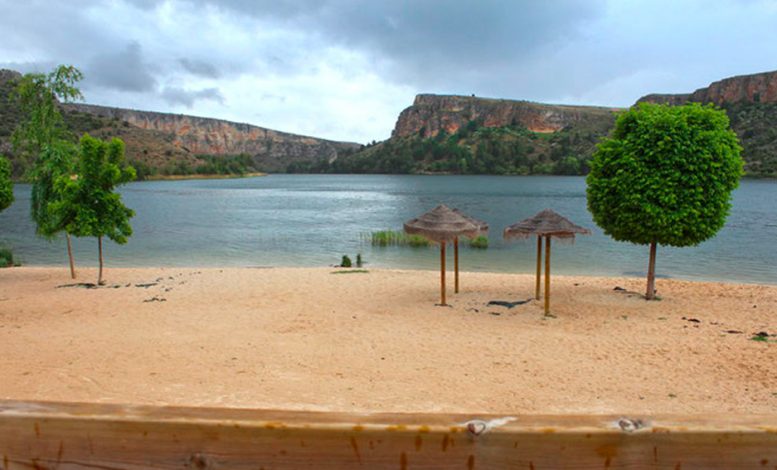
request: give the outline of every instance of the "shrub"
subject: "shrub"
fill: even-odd
[[[482,249],[488,249],[489,241],[487,237],[482,235],[476,237],[469,240],[469,245],[471,248]]]
[[[10,267],[14,266],[14,262],[12,250],[8,248],[0,248],[0,268]]]
[[[342,258],[341,262],[340,267],[344,267],[348,268],[352,267],[352,262],[350,258],[346,255],[343,255]]]

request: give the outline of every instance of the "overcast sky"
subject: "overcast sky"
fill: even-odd
[[[87,75],[81,88],[88,103],[220,118],[329,139],[363,142],[388,138],[398,115],[418,93],[461,94],[555,103],[629,106],[642,95],[654,92],[688,92],[725,77],[777,69],[777,0],[502,0],[445,1],[441,0],[173,0],[74,0],[68,1],[0,0],[0,68],[46,72],[58,63],[73,64]]]

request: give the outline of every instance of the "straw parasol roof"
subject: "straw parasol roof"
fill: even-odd
[[[489,225],[485,222],[474,218],[465,214],[457,208],[453,208],[452,211],[477,226],[480,233],[488,233],[489,229]]]
[[[479,234],[482,223],[479,226],[471,221],[474,220],[460,214],[444,205],[438,205],[438,206],[418,217],[410,220],[404,224],[404,230],[409,234],[414,234],[423,236],[435,242],[443,243],[454,238],[462,236],[473,238]]]
[[[503,235],[505,239],[518,238],[527,238],[534,235],[541,236],[551,236],[555,238],[567,239],[574,238],[575,234],[591,234],[590,230],[577,225],[550,209],[545,209],[534,216],[516,223],[504,229]]]

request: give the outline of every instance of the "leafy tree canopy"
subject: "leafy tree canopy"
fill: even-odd
[[[587,178],[588,207],[598,225],[616,240],[642,244],[654,243],[679,247],[696,245],[713,236],[723,225],[731,207],[730,196],[743,172],[743,162],[740,156],[741,149],[736,134],[730,129],[727,114],[711,105],[692,104],[676,107],[644,103],[621,114],[611,135],[600,143],[591,162],[591,171]]]
[[[65,139],[67,136],[62,116],[58,107],[58,101],[66,102],[84,98],[75,84],[83,78],[82,74],[76,67],[61,65],[49,74],[27,74],[23,76],[17,85],[15,91],[16,98],[24,117],[15,130],[12,137],[15,149],[30,156],[35,159],[44,146],[49,145],[59,139]]]
[[[0,156],[0,211],[2,211],[11,205],[14,199],[12,182],[11,177],[11,165],[8,159]]]
[[[133,231],[128,221],[135,213],[124,205],[120,195],[113,191],[116,186],[134,180],[136,175],[133,168],[125,164],[123,142],[115,138],[108,142],[93,138],[86,133],[80,141],[78,162],[75,175],[63,175],[57,178],[56,189],[61,195],[60,199],[52,203],[50,209],[57,218],[66,221],[65,230],[70,234],[81,237],[87,236],[98,237],[106,236],[119,244],[125,243]]]

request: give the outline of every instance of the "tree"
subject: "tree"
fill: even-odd
[[[46,238],[51,238],[64,229],[65,220],[55,221],[48,209],[55,200],[54,182],[59,176],[69,173],[73,166],[74,146],[69,142],[63,119],[59,110],[58,101],[67,102],[82,98],[81,92],[75,85],[83,76],[79,70],[72,66],[61,65],[47,75],[41,74],[25,74],[14,91],[24,117],[15,130],[12,137],[14,148],[21,158],[33,161],[29,177],[32,183],[31,215],[36,224],[36,233]],[[67,245],[71,276],[75,279],[75,271],[70,234],[66,233]]]
[[[615,240],[650,246],[646,299],[653,299],[655,294],[655,264],[657,244],[679,247],[694,246],[714,236],[724,224],[731,206],[730,197],[743,172],[743,162],[740,156],[741,149],[736,134],[730,129],[727,114],[711,105],[692,104],[676,107],[644,103],[621,114],[611,135],[599,144],[591,162],[591,171],[587,179],[588,207],[596,223]]]
[[[80,141],[78,162],[75,175],[62,175],[58,177],[55,186],[58,196],[57,200],[50,204],[49,208],[55,219],[64,221],[64,227],[67,232],[78,237],[97,237],[99,257],[98,286],[103,284],[103,260],[102,237],[106,236],[118,244],[124,244],[133,232],[128,220],[134,216],[134,211],[124,206],[120,195],[113,191],[115,187],[135,179],[136,175],[135,170],[124,162],[124,143],[116,138],[106,142],[85,134]]]
[[[8,159],[0,156],[0,212],[1,212],[12,204],[14,200],[13,189],[13,184],[11,178],[11,165]]]

